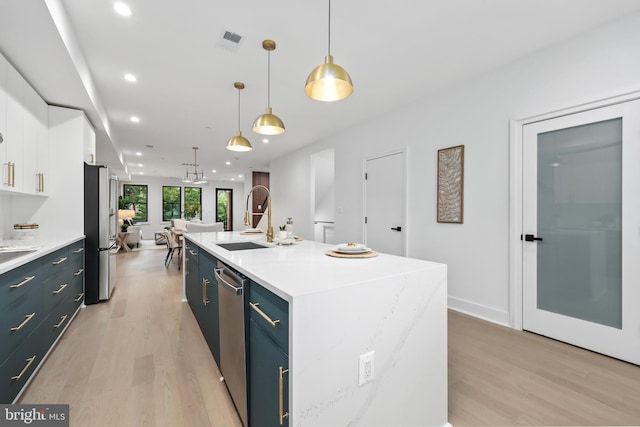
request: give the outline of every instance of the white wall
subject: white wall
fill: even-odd
[[[162,231],[165,226],[170,225],[170,222],[162,222],[162,186],[178,186],[183,187],[182,192],[182,196],[184,199],[184,187],[202,187],[202,221],[205,223],[211,223],[215,222],[215,192],[216,188],[231,188],[233,191],[233,226],[234,230],[244,230],[243,221],[246,197],[245,186],[244,182],[211,181],[203,185],[185,185],[178,179],[134,176],[131,182],[120,181],[120,195],[124,184],[148,185],[148,221],[144,223],[140,223],[144,239],[150,239],[154,238],[154,233]]]
[[[335,215],[337,239],[341,241],[362,241],[363,162],[365,158],[396,149],[407,149],[408,189],[408,256],[447,263],[449,306],[503,324],[509,324],[508,239],[509,215],[509,121],[556,110],[640,89],[640,14],[635,14],[449,88],[444,88],[420,101],[389,113],[381,120],[376,118],[271,163],[271,182],[277,215],[296,218],[296,233],[306,238],[312,238],[312,219],[309,211],[310,173],[310,155],[327,148],[335,148]],[[464,224],[440,224],[436,222],[436,156],[438,148],[465,144]]]

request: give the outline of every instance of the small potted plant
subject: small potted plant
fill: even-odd
[[[286,225],[283,225],[279,227],[279,229],[277,237],[279,239],[286,239],[287,237]]]

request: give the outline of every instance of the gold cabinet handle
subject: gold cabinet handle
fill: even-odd
[[[84,251],[84,248],[80,248],[74,251],[72,252],[75,253],[80,253]]]
[[[74,302],[78,302],[83,298],[84,294],[85,293],[80,293],[76,299],[74,299]]]
[[[67,257],[62,257],[64,258],[60,258],[59,260],[52,263],[54,265],[58,265],[66,261],[67,259]]]
[[[289,371],[288,369],[284,369],[281,365],[279,368],[279,381],[278,379],[279,385],[279,424],[283,426],[283,420],[289,416],[288,412],[284,413],[284,382],[283,378],[284,374],[288,373]]]
[[[40,175],[41,183],[41,187],[40,191],[42,192],[46,191],[44,189],[44,175],[42,172]]]
[[[206,306],[206,305],[211,302],[208,300],[206,287],[209,282],[206,278],[202,278],[203,297],[202,300],[204,305]]]
[[[22,328],[34,317],[36,313],[35,312],[33,313],[25,316],[25,318],[21,324],[16,327],[12,327],[11,330],[12,332],[17,331],[18,331]]]
[[[28,277],[27,277],[21,282],[19,284],[13,285],[10,286],[11,289],[16,289],[21,287],[35,278],[37,276],[30,276]]]
[[[196,256],[198,254],[194,252],[190,250],[189,250],[189,252],[192,256]]]
[[[58,290],[54,291],[53,290],[53,294],[58,294],[64,290],[67,286],[67,284],[62,284]]]
[[[59,323],[53,326],[55,328],[59,328],[66,320],[68,316],[69,315],[63,315]]]
[[[78,271],[74,273],[74,276],[78,276],[82,274],[84,270],[85,269],[79,269]]]
[[[9,188],[11,185],[11,162],[8,162],[3,164],[7,166],[7,180],[6,184]]]
[[[11,377],[11,380],[17,381],[20,380],[23,375],[24,375],[36,358],[36,355],[34,355],[30,358],[26,359],[26,364],[20,373],[16,376]]]
[[[255,303],[249,302],[250,307],[253,309],[262,317],[273,327],[277,327],[280,322],[280,320],[273,320],[259,308],[258,309],[259,303]]]

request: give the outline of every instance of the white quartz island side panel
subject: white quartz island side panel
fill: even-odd
[[[186,238],[289,302],[289,425],[309,427],[344,426],[392,427],[441,426],[447,424],[447,294],[446,265],[383,254],[369,259],[340,259],[327,256],[323,252],[332,246],[305,240],[293,246],[228,252],[215,242],[264,239],[227,232],[187,234]],[[358,386],[359,355],[374,351],[374,380],[362,386]]]

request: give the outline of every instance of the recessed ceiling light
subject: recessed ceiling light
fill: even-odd
[[[128,73],[124,75],[125,80],[129,81],[130,82],[135,82],[137,81],[137,77],[135,75]]]
[[[142,154],[143,153],[139,152],[134,153],[138,156],[142,156]]]
[[[131,10],[128,5],[122,2],[116,2],[113,7],[116,12],[123,16],[129,16],[132,14]]]
[[[138,164],[138,167],[143,167],[143,164]]]
[[[264,143],[268,143],[270,141],[266,138],[265,138],[261,141]]]
[[[228,161],[224,163],[227,165],[230,165],[232,163]]]
[[[231,178],[231,181],[234,181],[235,179],[236,178]]]
[[[130,121],[136,123],[140,122],[140,118],[136,116],[131,116],[130,119]]]
[[[217,172],[214,168],[214,170],[212,170],[212,173],[216,173]]]
[[[145,173],[141,172],[138,174],[142,175]]]

